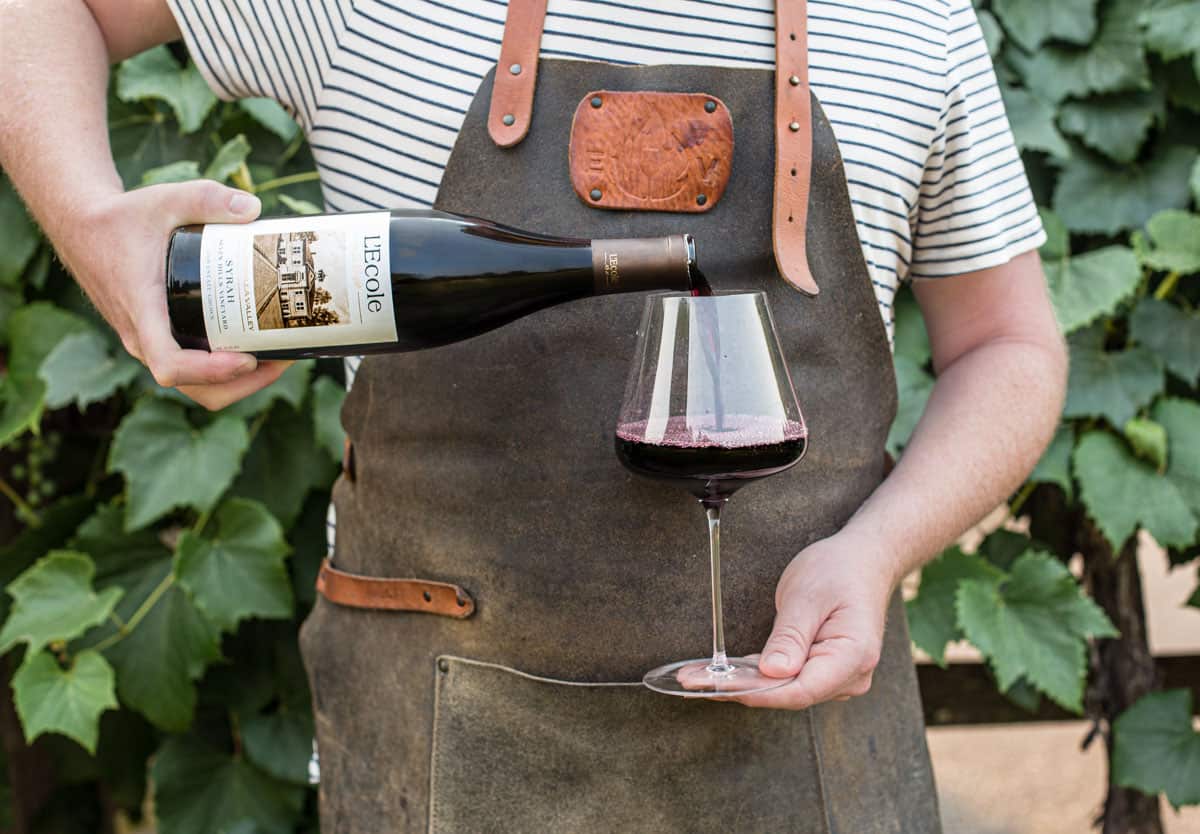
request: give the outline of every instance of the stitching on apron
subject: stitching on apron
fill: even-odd
[[[443,675],[439,674],[438,665],[440,657],[434,660],[435,693],[431,731],[431,742],[428,795],[429,807],[427,834],[433,833],[438,815],[439,796],[435,789],[435,784],[437,769],[440,708]]]
[[[808,723],[811,743],[812,757],[816,770],[817,777],[816,782],[819,795],[822,817],[826,834],[832,834],[833,831],[825,788],[825,773],[821,757],[821,743],[814,715],[815,707],[810,707],[804,710]]]
[[[563,685],[583,687],[643,687],[642,682],[585,682],[564,680],[534,675],[500,664],[482,661],[451,655],[439,655],[438,660],[451,660],[470,665],[504,671],[533,681]],[[437,704],[435,699],[435,723],[437,719],[436,708]],[[438,692],[441,689],[439,677]]]

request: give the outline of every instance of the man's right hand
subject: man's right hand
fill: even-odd
[[[181,349],[171,334],[166,303],[164,269],[168,239],[173,228],[188,224],[249,222],[257,217],[262,207],[257,197],[207,179],[182,183],[155,185],[112,195],[92,203],[68,224],[60,225],[56,241],[61,256],[102,315],[116,331],[127,351],[147,366],[160,386],[174,387],[207,408],[215,410],[243,398],[276,381],[289,362],[259,362],[249,354]]]

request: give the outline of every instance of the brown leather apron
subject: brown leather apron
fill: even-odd
[[[615,457],[612,437],[644,298],[607,296],[543,311],[469,341],[428,351],[365,359],[343,412],[354,468],[334,487],[338,524],[335,565],[322,575],[322,594],[301,635],[312,686],[320,753],[322,831],[340,834],[376,832],[749,832],[937,834],[940,827],[907,629],[899,596],[892,600],[881,662],[868,695],[803,711],[766,710],[657,695],[639,685],[642,672],[667,660],[704,655],[710,638],[706,531],[700,507],[688,495],[626,473]],[[782,68],[803,46],[803,3],[779,1],[779,76],[760,70],[536,60],[543,1],[512,0],[500,65],[482,81],[445,171],[436,207],[554,234],[599,238],[692,232],[706,272],[716,287],[765,290],[810,431],[810,450],[801,465],[739,492],[726,512],[723,562],[727,641],[731,654],[758,652],[772,629],[775,582],[803,546],[837,531],[884,477],[884,441],[896,407],[891,356],[860,246],[835,137],[815,98],[802,124],[796,124],[795,90],[808,102],[807,82]],[[701,92],[727,105],[736,137],[732,173],[719,203],[695,214],[596,209],[576,195],[567,173],[572,113],[595,90]],[[812,173],[782,151],[794,133],[802,159],[811,135]],[[788,203],[808,186],[807,223],[803,209]]]

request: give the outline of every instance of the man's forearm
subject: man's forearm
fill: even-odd
[[[896,468],[848,523],[843,533],[876,551],[896,581],[935,555],[1010,495],[1033,468],[1057,426],[1065,385],[1066,355],[1052,343],[997,340],[986,343],[962,355],[940,373],[924,413]]]
[[[70,223],[82,207],[123,188],[112,158],[106,121],[106,92],[109,69],[108,52],[99,26],[83,0],[0,0],[0,111],[0,164],[19,190],[30,209],[52,239],[58,240],[64,224]]]

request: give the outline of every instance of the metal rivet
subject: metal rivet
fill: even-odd
[[[593,108],[601,108],[603,101],[600,96],[595,96],[591,98],[590,103]]]
[[[696,198],[696,203],[701,206],[705,205],[707,201],[707,196],[704,194],[699,194]]]
[[[602,191],[597,188],[593,188],[589,194],[590,198],[594,201],[599,201],[602,197]]]
[[[519,63],[515,63],[510,66],[509,70],[511,74],[515,76],[520,74],[522,71],[522,67]]]
[[[716,102],[712,100],[705,101],[704,107],[705,111],[709,113],[713,113],[717,108]]]
[[[503,124],[507,126],[512,126],[515,122],[515,118],[513,114],[505,114],[502,118]]]
[[[449,666],[448,662],[444,659],[439,659],[437,664],[439,671],[445,673],[449,671]]]
[[[799,122],[794,121],[789,124],[789,129],[794,132],[800,131],[800,126]]]
[[[789,83],[793,86],[798,86],[800,83],[800,78],[796,75],[792,75],[789,79]]]
[[[432,602],[432,597],[430,592],[427,590],[423,592],[423,598],[426,603]]]

